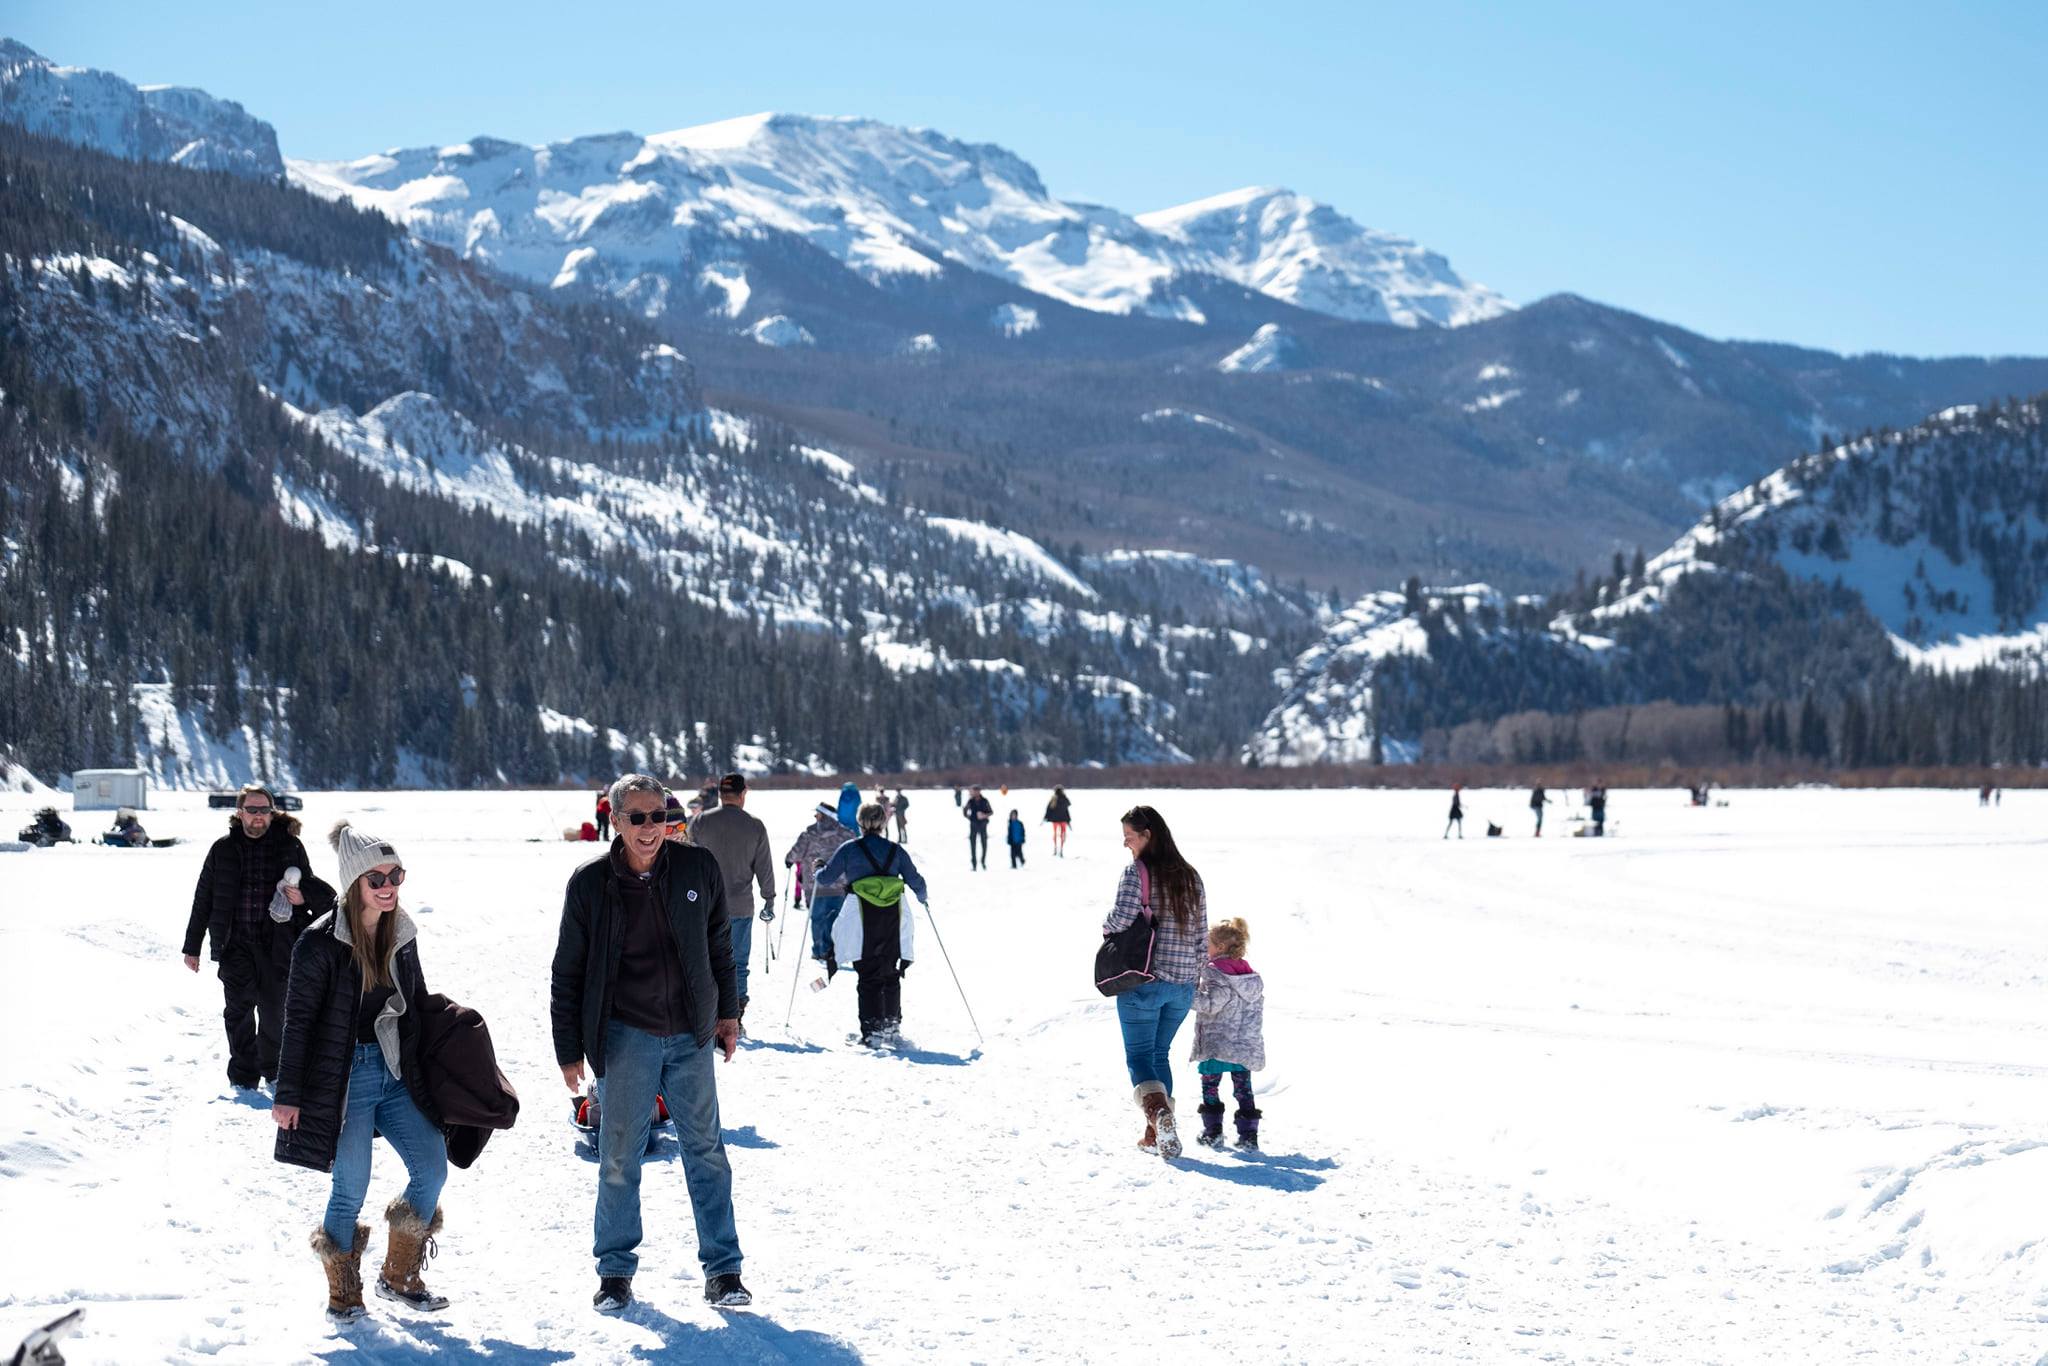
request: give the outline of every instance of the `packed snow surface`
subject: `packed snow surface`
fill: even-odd
[[[853,982],[791,993],[800,928],[757,928],[749,1043],[717,1073],[753,1311],[722,1316],[705,1308],[673,1138],[648,1161],[638,1306],[616,1319],[590,1311],[594,1163],[571,1126],[549,1039],[545,988],[565,876],[593,850],[558,838],[590,805],[579,793],[308,794],[309,831],[347,813],[401,845],[428,984],[482,1010],[524,1111],[468,1171],[452,1172],[430,1285],[454,1301],[443,1315],[411,1319],[375,1297],[361,1326],[330,1328],[307,1239],[328,1194],[322,1175],[272,1162],[268,1102],[226,1090],[217,982],[181,968],[177,947],[202,853],[226,823],[194,794],[153,794],[147,827],[178,847],[0,852],[0,945],[16,973],[0,1004],[0,1182],[11,1235],[0,1249],[0,1339],[86,1304],[74,1363],[491,1360],[547,1362],[1398,1361],[2035,1363],[2043,1350],[2048,1050],[2040,1007],[2048,958],[2038,923],[2048,793],[2011,792],[1997,809],[1957,792],[1729,792],[1729,806],[1692,810],[1676,791],[1614,793],[1611,840],[1570,839],[1567,810],[1533,841],[1520,792],[1468,791],[1468,826],[1505,823],[1510,839],[1441,840],[1442,793],[1077,791],[1069,857],[1050,859],[1039,791],[989,792],[1000,818],[1018,807],[1030,832],[1027,868],[969,873],[948,792],[912,790],[911,845],[930,881],[941,936],[987,1039],[978,1044],[927,924],[904,993],[909,1049],[876,1057],[852,1049]],[[1136,799],[1155,802],[1206,879],[1211,916],[1245,915],[1267,994],[1263,1152],[1141,1156],[1113,1007],[1088,985],[1087,966],[1123,860],[1115,817]],[[754,794],[778,858],[825,790]],[[399,1191],[402,1167],[380,1143],[369,1205]],[[1193,1068],[1175,1058],[1182,1124],[1195,1129]],[[37,799],[10,793],[0,815],[19,825]],[[333,855],[313,837],[315,870],[332,876]]]

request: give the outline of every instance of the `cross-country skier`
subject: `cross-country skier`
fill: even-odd
[[[901,898],[906,887],[929,909],[926,884],[907,851],[883,834],[887,814],[880,803],[868,803],[858,813],[862,837],[841,846],[816,879],[819,897],[846,894],[834,927],[828,974],[849,963],[858,975],[857,1003],[861,1043],[872,1047],[900,1041],[901,978],[914,957],[913,921]]]

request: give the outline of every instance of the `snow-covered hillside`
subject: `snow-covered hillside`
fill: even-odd
[[[937,276],[946,262],[984,272],[1074,307],[1200,321],[1203,311],[1173,284],[1180,275],[1214,276],[1334,317],[1409,326],[1457,325],[1493,316],[1507,306],[1495,294],[1461,281],[1441,258],[1400,237],[1364,230],[1326,207],[1279,192],[1261,192],[1251,232],[1230,233],[1219,200],[1137,219],[1112,208],[1067,202],[1049,193],[1033,166],[1003,148],[855,118],[761,114],[654,135],[608,134],[528,147],[484,136],[450,147],[400,149],[343,162],[292,161],[291,174],[300,184],[382,210],[422,236],[531,280],[596,288],[630,299],[651,314],[668,310],[678,283],[706,309],[741,316],[750,290],[744,242],[764,232],[789,234],[869,280]]]
[[[749,1041],[715,1071],[751,1312],[721,1315],[704,1306],[676,1140],[662,1134],[642,1174],[647,1233],[631,1311],[611,1319],[590,1310],[594,1155],[573,1127],[550,1043],[545,982],[567,876],[590,852],[557,837],[587,811],[587,793],[309,793],[302,819],[316,833],[345,813],[398,844],[427,985],[481,1012],[522,1112],[442,1194],[445,1225],[424,1278],[451,1306],[415,1317],[372,1295],[366,1321],[338,1331],[321,1318],[326,1286],[306,1242],[330,1189],[325,1175],[274,1162],[269,1097],[226,1087],[218,983],[175,957],[202,854],[226,823],[192,796],[153,801],[148,830],[186,842],[150,852],[82,847],[0,854],[0,954],[19,967],[0,1011],[0,1176],[10,1221],[39,1233],[0,1241],[0,1342],[83,1304],[71,1362],[280,1366],[333,1361],[895,1363],[1208,1361],[1696,1366],[1698,1362],[2024,1365],[2039,1360],[2048,1157],[2040,1126],[2047,954],[2027,900],[2048,794],[2014,791],[1992,810],[1957,792],[1733,791],[1729,806],[1690,810],[1676,792],[1614,792],[1606,839],[1443,840],[1440,793],[1076,790],[1068,857],[1045,857],[1042,790],[1011,792],[1030,829],[1026,868],[968,872],[948,791],[912,789],[909,845],[929,881],[944,958],[918,917],[918,961],[902,986],[908,1048],[877,1056],[854,1049],[851,976],[810,993],[793,915],[755,929]],[[1244,914],[1266,993],[1259,1152],[1142,1156],[1114,1011],[1081,977],[1124,861],[1115,816],[1139,800],[1159,807],[1206,883],[1212,915]],[[753,795],[779,855],[830,788]],[[367,1206],[373,1272],[403,1168],[378,1142]],[[1197,1129],[1188,1025],[1172,1058],[1183,1126]],[[1521,816],[1519,793],[1468,790],[1472,822]],[[38,803],[0,797],[8,833]],[[314,872],[333,877],[333,854],[312,837]]]
[[[1423,249],[1407,238],[1363,227],[1329,206],[1284,189],[1253,187],[1138,216],[1138,222],[1196,252],[1205,269],[1308,310],[1350,320],[1404,326],[1459,326],[1499,315],[1513,306],[1490,289],[1461,279],[1440,254]]]
[[[249,176],[280,176],[285,170],[273,128],[231,100],[218,99],[201,90],[171,86],[138,86],[111,72],[55,64],[13,39],[0,38],[0,120],[17,123],[38,134],[93,147],[128,159],[169,162],[195,170],[222,170]]]
[[[1984,411],[1972,406],[1949,409],[1903,431],[1866,436],[1802,458],[1724,499],[1670,548],[1650,561],[1646,585],[1592,615],[1600,621],[1654,609],[1675,582],[1693,574],[1738,572],[1753,555],[1776,563],[1798,578],[1853,588],[1907,658],[1944,667],[2048,661],[2048,448],[2040,402],[2027,402]]]

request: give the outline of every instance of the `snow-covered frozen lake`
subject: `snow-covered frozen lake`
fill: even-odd
[[[564,877],[593,850],[557,838],[583,811],[575,794],[314,794],[303,817],[317,872],[334,875],[324,830],[342,812],[402,846],[428,984],[482,1010],[526,1111],[444,1194],[447,1225],[427,1280],[455,1303],[437,1319],[404,1320],[374,1296],[368,1322],[339,1332],[323,1321],[324,1280],[305,1242],[327,1195],[324,1177],[272,1162],[269,1115],[235,1100],[225,1084],[218,982],[183,970],[177,950],[201,856],[226,819],[190,794],[158,795],[148,828],[189,842],[149,853],[85,847],[0,854],[0,940],[10,982],[0,1001],[0,1338],[7,1343],[70,1304],[89,1305],[73,1362],[381,1360],[862,1362],[1083,1361],[2048,1362],[2048,793],[2016,792],[1981,810],[1974,792],[1730,792],[1727,807],[1691,810],[1677,791],[1614,793],[1615,839],[1573,839],[1562,808],[1535,841],[1520,793],[1469,793],[1470,839],[1443,841],[1441,793],[1168,791],[1155,800],[1208,884],[1212,916],[1244,914],[1268,992],[1263,1153],[1142,1157],[1111,1004],[1091,990],[1089,962],[1121,863],[1117,819],[1136,793],[1079,790],[1069,858],[1050,859],[1040,790],[990,798],[1030,822],[1029,867],[970,871],[949,793],[913,791],[911,848],[930,878],[939,927],[987,1038],[979,1047],[929,934],[905,986],[905,1055],[855,1051],[851,978],[790,1003],[797,929],[771,969],[757,935],[750,1045],[718,1072],[754,1312],[723,1317],[706,1308],[673,1143],[651,1161],[638,1305],[618,1320],[591,1312],[594,1163],[578,1148],[546,1026],[547,981]],[[822,793],[755,793],[780,856]],[[380,1143],[371,1206],[398,1190],[401,1166]],[[16,795],[0,811],[10,834],[32,804]],[[1183,1122],[1192,1130],[1193,1082],[1180,1072]],[[1476,839],[1491,816],[1511,838]]]

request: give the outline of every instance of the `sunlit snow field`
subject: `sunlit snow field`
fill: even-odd
[[[1677,791],[1614,793],[1610,840],[1573,839],[1566,808],[1537,842],[1520,793],[1469,793],[1468,839],[1442,840],[1442,794],[1166,792],[1155,799],[1208,884],[1212,916],[1243,914],[1268,991],[1263,1153],[1142,1157],[1111,1005],[1089,987],[1090,956],[1122,862],[1116,818],[1137,794],[1079,790],[1069,858],[1051,859],[1040,790],[999,796],[995,869],[971,874],[950,793],[912,791],[911,847],[931,881],[939,929],[987,1039],[979,1046],[927,925],[905,991],[905,1052],[877,1057],[852,1049],[853,983],[791,995],[799,928],[772,967],[757,933],[750,1044],[718,1073],[753,1313],[707,1310],[672,1139],[650,1159],[638,1305],[617,1320],[590,1311],[594,1165],[571,1126],[546,1024],[547,977],[565,876],[593,850],[558,838],[585,810],[577,794],[314,794],[304,815],[316,872],[334,876],[324,830],[342,812],[402,847],[428,984],[482,1010],[526,1109],[445,1192],[446,1227],[426,1279],[455,1302],[438,1318],[407,1319],[373,1296],[367,1322],[341,1331],[323,1321],[324,1279],[305,1242],[327,1195],[323,1176],[271,1161],[269,1116],[227,1090],[217,980],[184,972],[177,951],[201,855],[226,821],[191,794],[156,795],[147,826],[186,843],[150,852],[81,847],[1,854],[0,1341],[85,1302],[73,1362],[382,1360],[854,1362],[1079,1361],[2048,1362],[2048,793],[2013,793],[1981,810],[1974,792],[1729,792],[1727,806],[1692,810]],[[756,793],[779,858],[823,792]],[[1030,823],[1027,869],[1004,867],[999,820],[1015,805]],[[398,1191],[402,1167],[380,1143],[371,1209]],[[0,798],[1,835],[24,823],[32,802]],[[1189,1066],[1176,1074],[1189,1130],[1196,1091]]]

